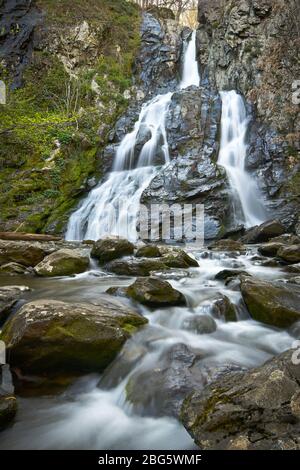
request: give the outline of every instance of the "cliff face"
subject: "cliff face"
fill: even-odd
[[[64,229],[70,211],[78,202],[80,197],[96,183],[96,179],[102,172],[101,149],[107,144],[109,131],[135,94],[131,80],[133,63],[140,43],[140,14],[138,8],[124,0],[93,0],[81,1],[61,0],[57,3],[50,0],[3,0],[0,4],[0,78],[7,85],[7,105],[0,105],[0,182],[2,189],[0,199],[0,230],[14,230],[38,232],[59,232]]]
[[[245,97],[252,117],[249,129],[248,169],[254,173],[264,194],[270,214],[281,218],[289,228],[299,224],[299,163],[300,136],[299,103],[293,99],[293,83],[300,78],[300,33],[299,29],[300,19],[300,7],[299,2],[292,0],[285,1],[281,0],[234,0],[230,1],[216,0],[211,1],[199,0],[199,19],[198,40],[199,58],[203,84],[208,81],[219,89],[235,89],[241,92]]]

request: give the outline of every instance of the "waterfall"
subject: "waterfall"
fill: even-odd
[[[221,131],[221,142],[218,163],[225,168],[229,181],[233,195],[235,224],[241,223],[248,227],[261,224],[266,218],[265,210],[261,202],[258,188],[255,181],[247,172],[245,168],[245,164],[247,152],[246,136],[248,125],[247,113],[243,99],[236,91],[221,92],[222,106]]]
[[[182,78],[180,86],[181,89],[189,88],[188,87],[193,85],[195,86],[199,86],[200,82],[196,50],[196,29],[192,34],[191,40],[187,43],[186,50],[184,55],[183,68]]]
[[[97,186],[81,204],[78,210],[74,212],[70,218],[66,235],[66,240],[79,240],[86,239],[95,240],[108,236],[120,236],[134,241],[138,238],[137,229],[137,217],[141,195],[158,172],[160,167],[155,165],[158,155],[162,161],[158,162],[163,165],[169,162],[169,150],[165,122],[173,94],[171,91],[165,94],[158,95],[143,105],[138,119],[132,132],[128,133],[124,138],[117,149],[112,172],[108,176],[107,180]],[[179,88],[183,89],[193,85],[199,86],[200,79],[196,57],[196,31],[194,31],[191,39],[185,48],[182,79]],[[148,140],[144,143],[138,157],[136,153],[137,143],[141,141],[141,136],[147,136]]]

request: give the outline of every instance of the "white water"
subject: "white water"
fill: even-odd
[[[170,161],[165,122],[173,94],[172,91],[162,95],[158,95],[144,105],[132,132],[128,133],[121,142],[116,152],[113,169],[105,182],[98,185],[82,203],[77,211],[73,213],[69,221],[66,236],[66,240],[80,240],[85,239],[96,240],[106,236],[122,236],[134,241],[138,238],[136,226],[140,199],[143,192],[158,172],[159,167],[154,164],[159,150],[162,155],[162,166]],[[194,85],[199,86],[200,79],[196,57],[196,31],[194,31],[185,51],[182,80],[180,84],[181,89]],[[149,139],[144,144],[136,161],[136,145],[140,135],[146,135],[149,134]]]
[[[238,206],[235,211],[234,217],[237,224],[242,223],[247,227],[250,227],[261,224],[266,218],[265,210],[261,201],[261,197],[255,181],[247,172],[245,168],[245,164],[247,151],[246,138],[248,123],[247,115],[245,105],[241,96],[236,91],[229,91],[227,92],[221,92],[222,104],[221,135],[221,142],[218,163],[225,168],[233,194],[234,198],[238,200]]]
[[[182,79],[180,84],[180,88],[183,89],[187,88],[193,85],[198,87],[200,83],[200,79],[198,67],[198,63],[196,53],[196,31],[193,31],[191,39],[188,43],[185,53],[184,58]]]

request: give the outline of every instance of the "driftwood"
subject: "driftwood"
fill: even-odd
[[[60,241],[63,239],[60,237],[50,235],[36,234],[17,232],[0,232],[0,239],[4,240],[21,241],[39,241],[43,242],[56,241]]]

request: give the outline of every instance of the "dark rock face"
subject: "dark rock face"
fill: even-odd
[[[231,2],[199,0],[199,13],[198,46],[200,66],[202,73],[202,82],[209,82],[220,90],[234,89],[240,91],[246,98],[249,113],[252,117],[249,125],[248,143],[247,168],[255,177],[262,192],[270,217],[275,216],[289,229],[294,229],[298,222],[299,214],[299,196],[297,190],[299,170],[300,131],[298,115],[299,107],[292,99],[292,84],[299,75],[299,63],[295,58],[299,53],[299,33],[300,9],[299,2],[282,3],[281,0],[252,2],[248,0],[235,0]]]
[[[160,307],[178,305],[183,305],[186,303],[183,295],[172,287],[169,282],[153,277],[148,278],[138,278],[131,286],[127,288],[126,292],[129,297],[138,302],[151,307]]]
[[[203,389],[196,391],[185,400],[181,413],[182,422],[197,444],[202,449],[251,450],[272,450],[299,449],[300,413],[300,390],[299,386],[300,372],[299,365],[294,365],[292,361],[293,351],[289,351],[267,362],[259,368],[243,373],[226,373]]]
[[[265,222],[259,226],[254,227],[247,231],[247,233],[240,239],[245,243],[262,243],[267,242],[273,238],[277,237],[284,234],[286,230],[284,225],[280,221],[275,220]]]
[[[0,22],[0,29],[1,33],[0,38],[0,60],[5,60],[5,64],[13,77],[13,88],[20,87],[22,83],[22,79],[23,71],[30,61],[33,50],[34,38],[36,34],[35,28],[41,23],[43,17],[42,13],[36,6],[34,1],[30,0],[4,0],[0,6],[1,19]]]
[[[256,320],[280,328],[285,328],[300,320],[300,290],[294,286],[288,286],[278,283],[261,281],[250,277],[241,277],[241,292],[246,305],[251,315]]]
[[[93,371],[102,371],[116,356],[131,333],[148,321],[144,318],[115,299],[104,298],[96,304],[98,305],[66,303],[52,300],[41,300],[25,304],[6,324],[0,337],[6,344],[11,366],[20,368],[23,372],[53,376],[61,374],[75,374]]]

